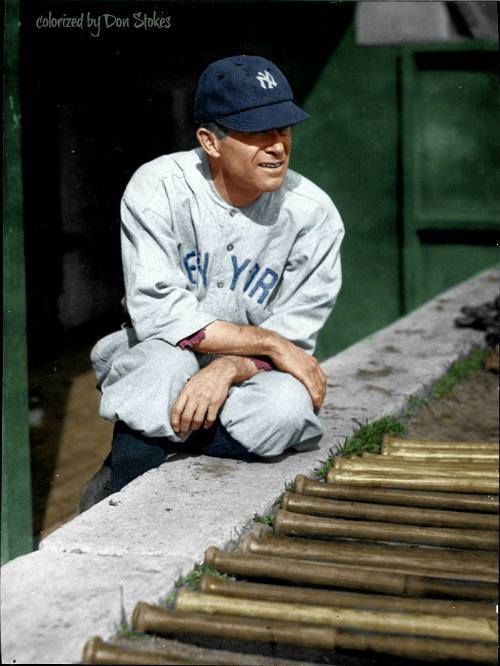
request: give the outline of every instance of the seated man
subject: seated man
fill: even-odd
[[[317,334],[333,308],[341,283],[340,246],[344,231],[340,217],[330,198],[309,180],[288,169],[291,149],[291,126],[310,117],[293,102],[293,92],[281,71],[272,63],[258,56],[235,56],[214,62],[202,73],[195,97],[198,149],[162,156],[142,166],[132,177],[122,199],[122,254],[129,325],[99,341],[91,353],[101,395],[101,416],[116,423],[111,453],[100,476],[111,470],[111,492],[115,492],[138,475],[162,463],[170,452],[193,445],[210,455],[250,459],[274,457],[291,447],[302,450],[315,447],[323,432],[318,414],[326,392],[326,379],[313,353]]]

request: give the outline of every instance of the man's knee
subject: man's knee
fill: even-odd
[[[263,457],[269,457],[279,455],[288,448],[308,442],[318,441],[322,434],[322,428],[318,417],[314,412],[312,401],[304,385],[288,373],[273,372],[261,373],[234,390],[221,413],[221,421],[235,439],[244,445],[251,452]]]
[[[270,388],[270,392],[266,392],[266,404],[263,410],[266,414],[268,418],[272,419],[276,428],[287,428],[302,427],[304,421],[310,414],[313,410],[313,406],[309,393],[303,384],[292,376],[286,373],[279,373],[279,376],[273,378],[273,384]]]
[[[171,428],[170,413],[175,400],[185,384],[198,369],[196,357],[192,352],[175,347],[166,342],[155,339],[138,343],[123,353],[115,356],[101,385],[102,396],[100,407],[100,416],[111,421],[121,421],[131,428],[149,437],[172,437],[177,441],[181,441]]]
[[[121,354],[116,355],[110,364],[111,374],[116,377],[123,377],[134,373],[147,374],[152,383],[178,376],[180,381],[186,381],[198,368],[195,355],[190,352],[171,345],[163,340],[151,339],[136,344]]]
[[[123,328],[108,335],[100,339],[93,347],[90,354],[90,360],[96,377],[97,387],[100,388],[110,371],[114,359],[128,352],[131,347],[138,342],[132,330]]]

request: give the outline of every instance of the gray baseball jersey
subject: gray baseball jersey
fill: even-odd
[[[212,182],[209,165],[202,148],[162,156],[140,167],[130,180],[122,200],[122,254],[126,293],[126,306],[139,340],[157,338],[174,345],[217,319],[240,324],[250,324],[275,331],[308,352],[313,353],[318,333],[334,306],[341,284],[340,246],[345,231],[339,213],[329,197],[309,180],[290,169],[282,186],[276,191],[262,194],[252,205],[241,208],[232,207],[217,192]]]

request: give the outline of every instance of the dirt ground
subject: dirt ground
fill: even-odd
[[[449,398],[436,399],[418,410],[405,424],[407,428],[407,437],[446,440],[469,441],[499,441],[499,375],[492,371],[481,370],[471,378],[460,382],[456,384]]]
[[[84,484],[99,468],[110,449],[112,433],[112,424],[100,418],[98,409],[99,395],[95,387],[95,378],[90,366],[89,357],[91,346],[87,344],[63,351],[45,365],[30,372],[30,388],[40,397],[42,411],[40,422],[31,426],[30,430],[33,513],[34,534],[37,540],[75,517],[80,493]]]

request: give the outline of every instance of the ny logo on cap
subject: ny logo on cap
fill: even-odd
[[[261,87],[265,89],[270,89],[278,86],[276,81],[272,75],[268,70],[264,70],[264,72],[258,72],[256,78],[260,83]]]

